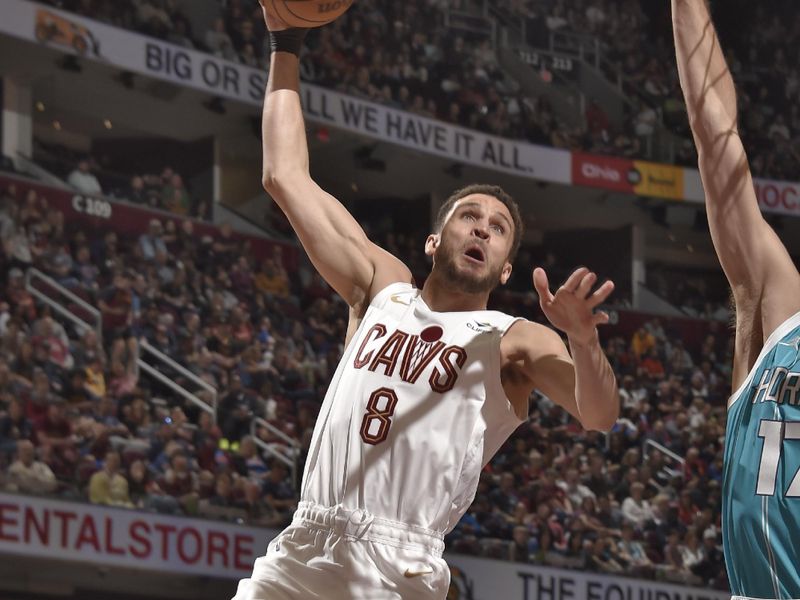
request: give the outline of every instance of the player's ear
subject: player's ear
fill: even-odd
[[[425,254],[428,256],[433,256],[440,242],[441,238],[441,234],[431,234],[426,238],[425,249]]]
[[[513,268],[511,263],[507,261],[504,265],[500,275],[500,284],[505,285],[509,279],[512,273]]]

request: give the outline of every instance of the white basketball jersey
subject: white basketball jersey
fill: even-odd
[[[496,311],[434,312],[424,303],[420,291],[409,284],[394,283],[376,295],[341,360],[322,405],[313,436],[303,480],[302,500],[324,506],[366,510],[374,516],[445,533],[455,526],[474,498],[482,468],[523,420],[517,416],[501,385],[500,339],[516,319]]]

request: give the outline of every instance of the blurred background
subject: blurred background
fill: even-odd
[[[260,188],[260,115],[270,47],[257,0],[4,0],[0,5],[0,276],[0,598],[15,600],[46,598],[227,598],[291,516],[316,414],[343,348],[348,308],[314,271],[284,217]],[[494,293],[491,307],[543,322],[529,274],[542,265],[556,282],[583,263],[617,284],[601,336],[620,383],[621,418],[610,434],[587,433],[543,395],[532,396],[530,417],[484,470],[474,505],[447,539],[453,599],[520,598],[727,598],[719,515],[722,454],[733,342],[728,288],[711,247],[695,155],[677,80],[668,3],[640,0],[357,0],[347,15],[308,36],[302,60],[303,92],[313,177],[352,211],[372,239],[407,262],[420,286],[430,268],[422,249],[437,209],[453,190],[473,182],[499,183],[519,201],[527,229],[511,282]],[[740,95],[741,129],[764,213],[794,257],[800,249],[798,162],[800,76],[796,66],[800,19],[790,2],[728,2],[715,14]]]

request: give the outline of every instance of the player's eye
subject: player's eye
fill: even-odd
[[[490,227],[500,235],[504,235],[505,231],[504,227],[498,224],[494,224]]]

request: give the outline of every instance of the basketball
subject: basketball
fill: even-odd
[[[272,0],[272,5],[276,14],[290,27],[312,28],[321,26],[331,22],[348,10],[352,4],[354,0]]]

